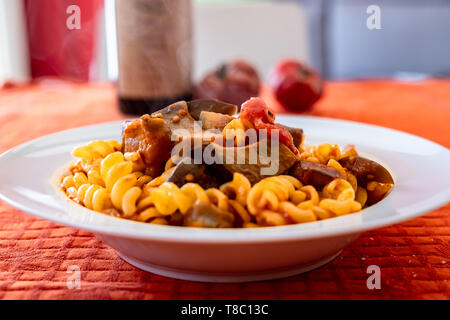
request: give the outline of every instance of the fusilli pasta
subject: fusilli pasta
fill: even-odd
[[[169,158],[164,167],[164,171],[160,176],[154,177],[147,176],[141,157],[138,153],[121,153],[121,143],[111,140],[106,141],[95,141],[74,150],[72,154],[79,159],[70,169],[70,173],[62,177],[60,185],[68,197],[89,209],[142,222],[157,224],[179,224],[197,203],[209,204],[221,212],[227,212],[235,217],[233,227],[251,228],[265,226],[276,226],[317,221],[353,213],[358,211],[387,193],[391,185],[372,181],[364,185],[359,185],[356,177],[339,163],[340,158],[358,155],[353,146],[341,151],[337,145],[323,144],[316,146],[302,146],[299,159],[320,163],[339,171],[341,178],[335,178],[320,189],[310,185],[305,185],[298,179],[290,175],[281,175],[267,177],[252,185],[245,175],[237,172],[233,174],[232,180],[216,188],[203,189],[198,183],[186,183],[180,187],[173,183],[167,181],[176,168],[176,164]],[[225,129],[245,130],[249,125],[234,119]],[[244,143],[238,134],[235,138],[236,144]]]

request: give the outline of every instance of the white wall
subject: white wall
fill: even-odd
[[[195,66],[194,79],[198,79],[208,71],[216,67],[221,62],[238,57],[243,57],[254,63],[257,67],[262,77],[266,77],[271,67],[282,58],[291,57],[309,61],[308,52],[307,29],[306,18],[302,8],[298,3],[278,2],[231,4],[200,4],[195,6],[194,15],[194,30]]]

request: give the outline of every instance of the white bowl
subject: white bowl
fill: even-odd
[[[305,129],[308,145],[327,142],[341,145],[354,144],[360,153],[380,163],[390,170],[396,183],[391,193],[379,203],[358,213],[327,220],[305,224],[253,229],[200,229],[153,225],[120,219],[94,212],[68,201],[52,184],[55,171],[72,161],[70,153],[73,148],[96,139],[120,139],[121,121],[69,130],[37,139],[17,147],[0,156],[0,198],[21,210],[55,222],[90,231],[116,250],[122,258],[141,269],[162,275],[182,279],[212,282],[244,282],[280,278],[308,271],[323,265],[337,256],[341,250],[358,237],[364,231],[404,221],[446,204],[450,198],[450,150],[421,138],[394,130],[351,122],[300,116],[279,116],[278,121],[283,124]]]

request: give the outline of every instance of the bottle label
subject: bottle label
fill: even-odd
[[[191,92],[192,41],[191,14],[191,0],[116,0],[116,10],[118,45],[119,65],[118,93],[120,97],[132,99],[151,99],[165,97],[181,96]]]

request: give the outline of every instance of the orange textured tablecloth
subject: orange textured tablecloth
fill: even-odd
[[[175,280],[140,271],[119,258],[115,252],[90,233],[38,219],[0,202],[0,299],[212,299],[389,299],[450,299],[450,205],[408,222],[365,233],[330,264],[309,273],[281,280],[243,284],[209,284]],[[450,148],[450,81],[429,80],[425,82],[408,84],[388,81],[340,82],[327,84],[325,96],[310,114],[339,118],[381,125],[422,136]],[[47,80],[36,84],[0,90],[0,152],[33,138],[72,127],[124,118],[117,110],[113,86],[109,84],[80,85],[51,80]],[[366,285],[368,265],[378,265],[381,269],[381,290],[369,290]],[[70,264],[81,267],[81,289],[68,290],[67,285],[67,268]],[[266,89],[262,94],[276,111],[283,111]]]

